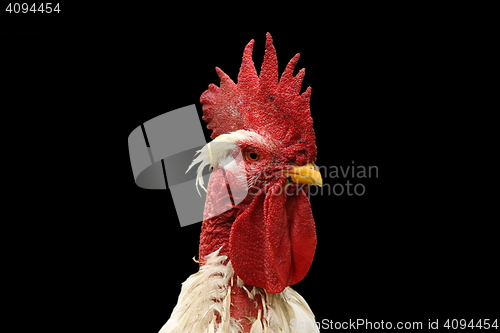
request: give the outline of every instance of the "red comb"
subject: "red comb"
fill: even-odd
[[[259,77],[252,60],[254,40],[250,41],[244,49],[243,58],[238,77],[238,84],[234,83],[231,78],[220,69],[215,68],[220,80],[220,87],[210,84],[208,89],[200,96],[200,101],[203,105],[203,120],[208,122],[207,128],[214,130],[211,136],[212,140],[219,135],[242,129],[253,131],[271,139],[279,146],[286,157],[300,165],[315,161],[316,155],[315,135],[313,130],[309,104],[312,87],[308,87],[304,93],[300,94],[301,85],[305,74],[305,69],[301,69],[294,77],[293,72],[299,58],[299,54],[295,55],[287,65],[281,77],[278,82],[278,66],[276,52],[271,35],[267,32],[265,53]]]

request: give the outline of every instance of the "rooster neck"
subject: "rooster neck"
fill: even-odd
[[[229,252],[229,239],[232,226],[237,217],[248,207],[250,200],[245,199],[243,202],[224,213],[204,220],[202,226],[200,237],[199,253],[200,265],[203,265],[203,258],[204,258],[211,253],[220,249],[220,255],[228,256]]]
[[[203,258],[212,253],[220,249],[220,255],[229,256],[229,239],[232,226],[237,217],[248,207],[254,197],[250,195],[240,203],[222,214],[205,219],[202,224],[200,238],[199,253],[200,265],[203,265]]]
[[[200,266],[205,264],[204,258],[209,254],[219,249],[221,255],[228,256],[229,248],[228,249],[230,232],[234,219],[225,219],[218,216],[203,221],[200,237],[199,254],[199,260]]]
[[[263,289],[247,285],[239,278],[235,274],[229,259],[219,260],[219,263],[225,266],[224,273],[217,273],[216,276],[220,274],[230,278],[220,287],[228,289],[226,296],[230,301],[230,317],[234,320],[238,322],[242,332],[250,332],[252,326],[257,318],[260,322],[264,317],[266,310],[267,294]],[[205,259],[209,261],[204,263],[208,266],[212,265],[214,254],[217,254],[218,259],[228,255],[223,254],[224,247],[219,248],[221,249],[210,253]],[[221,319],[219,316],[219,325]]]
[[[250,332],[252,325],[256,319],[260,321],[264,318],[263,314],[266,310],[265,303],[266,305],[266,293],[260,288],[255,288],[244,284],[241,280],[234,276],[231,282],[231,317],[239,322],[244,332]]]

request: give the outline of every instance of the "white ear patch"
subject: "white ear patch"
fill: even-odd
[[[196,184],[198,192],[200,187],[207,191],[205,187],[202,173],[204,168],[208,166],[215,168],[218,166],[224,166],[227,170],[236,171],[235,169],[240,163],[235,162],[231,153],[237,146],[237,142],[241,140],[263,140],[262,136],[254,132],[243,130],[240,130],[226,134],[223,134],[219,136],[212,141],[208,143],[201,149],[197,151],[197,155],[187,170],[186,173],[196,164],[200,163],[197,169],[197,175]],[[241,151],[239,155],[241,158]]]

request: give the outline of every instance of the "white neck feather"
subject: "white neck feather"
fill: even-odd
[[[221,256],[218,249],[206,257],[206,262],[197,273],[190,276],[182,285],[181,294],[169,320],[158,333],[243,333],[242,328],[238,321],[230,316],[232,282],[236,280],[237,286],[242,287],[243,281],[235,276],[230,261],[226,266],[227,256]],[[248,292],[248,297],[252,298],[259,294],[266,294],[261,299],[267,300],[263,306],[263,313],[261,318],[251,318],[253,324],[250,333],[319,333],[313,313],[303,298],[291,288],[287,287],[281,294],[269,294],[260,288],[253,288],[252,292]],[[220,324],[216,321],[219,316]]]

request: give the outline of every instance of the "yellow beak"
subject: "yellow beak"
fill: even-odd
[[[322,186],[322,179],[321,174],[318,169],[312,162],[303,166],[296,166],[289,170],[283,170],[283,174],[291,179],[294,183],[301,184],[308,184]]]

